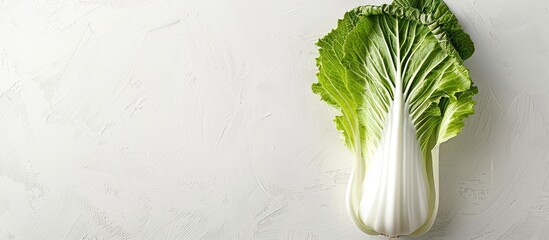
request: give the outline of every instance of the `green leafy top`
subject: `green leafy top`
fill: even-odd
[[[313,91],[321,96],[323,100],[340,110],[342,115],[335,118],[337,128],[342,131],[348,147],[365,155],[374,149],[383,128],[384,116],[396,94],[402,95],[406,101],[418,132],[417,134],[423,150],[428,151],[436,144],[441,143],[454,136],[461,130],[464,118],[474,113],[472,96],[477,92],[463,63],[461,55],[468,56],[473,48],[462,48],[459,53],[453,45],[472,46],[470,39],[451,38],[457,31],[448,34],[444,29],[461,29],[457,23],[448,19],[456,19],[441,1],[425,1],[435,6],[437,2],[446,11],[439,10],[431,14],[433,8],[424,7],[419,8],[417,3],[404,6],[407,1],[397,0],[392,5],[364,6],[349,11],[338,23],[338,27],[318,41],[320,55],[317,59],[318,72],[317,76],[319,81],[312,86]],[[395,92],[396,81],[404,87],[399,92]]]

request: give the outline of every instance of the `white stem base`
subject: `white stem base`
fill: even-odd
[[[428,204],[430,191],[425,162],[416,135],[416,131],[409,114],[407,107],[397,103],[392,104],[385,121],[385,125],[380,142],[376,150],[366,163],[367,168],[362,185],[362,193],[358,216],[364,224],[376,232],[390,236],[409,235],[413,233],[425,224],[430,216],[431,212]]]

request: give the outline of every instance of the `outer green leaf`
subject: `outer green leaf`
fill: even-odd
[[[444,117],[441,123],[441,128],[439,131],[438,142],[443,143],[449,139],[454,137],[460,132],[464,125],[463,119],[467,118],[470,115],[474,114],[474,107],[475,103],[472,99],[474,95],[478,93],[477,87],[473,87],[468,90],[462,93],[457,95],[457,101],[449,101],[448,99],[444,99],[440,105],[444,109],[442,109]]]
[[[318,41],[319,51],[320,55],[317,59],[317,65],[320,71],[317,73],[318,83],[313,84],[312,88],[313,92],[319,94],[322,99],[339,110],[342,115],[335,117],[334,121],[338,130],[340,130],[343,134],[346,145],[360,158],[362,149],[361,143],[365,138],[365,130],[364,125],[359,125],[360,117],[359,109],[363,104],[364,82],[355,80],[351,81],[348,77],[348,69],[344,66],[342,61],[345,55],[344,44],[348,34],[355,28],[359,18],[359,10],[355,9],[346,13],[343,19],[339,20],[337,28],[333,30],[326,36]],[[353,212],[357,211],[349,209],[350,213],[357,225],[361,230],[370,234],[375,234],[374,231],[360,223]],[[354,162],[360,166],[356,169],[364,169],[363,162]],[[355,199],[348,196],[347,199]],[[356,187],[357,184],[350,184]],[[358,191],[351,191],[355,193]]]
[[[362,93],[360,83],[356,82],[348,83],[346,75],[346,70],[341,61],[344,56],[344,52],[343,45],[347,35],[356,25],[358,17],[355,9],[346,13],[344,19],[339,20],[337,28],[333,30],[326,36],[318,41],[320,55],[317,59],[317,65],[320,71],[317,73],[318,83],[313,84],[312,88],[313,92],[319,94],[323,100],[340,110],[343,116],[335,119],[338,129],[342,131],[345,137],[345,140],[348,147],[353,147],[355,141],[355,137],[360,137],[354,135],[358,128],[356,110],[362,103],[361,97]]]

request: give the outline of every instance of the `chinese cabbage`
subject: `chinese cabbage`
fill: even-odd
[[[313,92],[319,94],[323,100],[340,111],[341,115],[335,117],[336,128],[342,132],[345,144],[354,154],[353,170],[347,188],[347,208],[355,224],[364,232],[374,235],[398,236],[402,235],[419,236],[427,232],[434,222],[438,206],[438,148],[440,144],[457,135],[463,126],[463,120],[474,112],[473,95],[478,93],[462,60],[471,56],[474,50],[472,40],[460,27],[455,17],[441,0],[395,0],[394,4],[377,6],[362,6],[347,12],[334,30],[318,41],[319,50],[317,82],[312,87]]]

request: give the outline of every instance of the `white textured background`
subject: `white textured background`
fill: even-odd
[[[1,0],[0,8],[0,239],[188,239],[192,240],[267,239],[307,240],[372,239],[357,230],[348,218],[344,204],[344,191],[353,158],[342,143],[332,121],[334,111],[309,90],[315,80],[317,51],[314,42],[329,31],[346,10],[358,5],[379,4],[383,1],[298,0],[78,0]],[[466,63],[480,90],[476,115],[468,120],[462,134],[445,144],[441,151],[441,204],[435,227],[422,239],[549,239],[549,26],[549,1],[543,0],[446,0],[476,43],[477,53]]]

